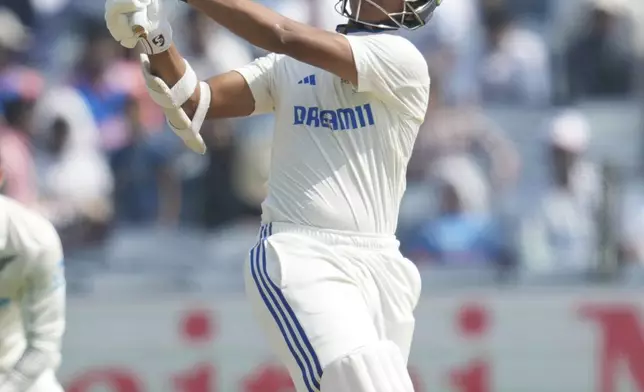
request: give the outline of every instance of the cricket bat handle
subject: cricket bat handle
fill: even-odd
[[[133,32],[137,38],[143,38],[143,39],[147,38],[147,33],[148,33],[144,27],[147,23],[147,17],[143,11],[138,11],[130,14],[130,23]]]

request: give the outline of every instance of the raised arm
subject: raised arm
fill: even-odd
[[[254,45],[274,53],[280,54],[328,71],[353,84],[359,92],[371,92],[404,114],[422,121],[426,111],[429,92],[429,78],[427,64],[423,56],[410,41],[396,35],[345,35],[320,29],[291,20],[252,0],[183,0],[236,35]],[[376,13],[370,16],[381,19],[384,15],[381,10],[372,7],[362,10]],[[431,2],[434,7],[441,2]],[[419,1],[429,7],[430,3]],[[251,86],[254,95],[256,90]]]
[[[282,54],[333,73],[357,86],[358,82],[358,72],[349,40],[343,35],[326,31],[297,22],[283,16],[262,5],[249,0],[188,0],[187,3],[196,8],[221,25],[251,44],[273,53]],[[264,112],[265,101],[266,94],[258,93],[258,89],[249,87],[248,75],[242,75],[238,72],[229,72],[207,80],[213,96],[207,118],[221,118],[245,116],[257,112]],[[163,79],[170,86],[176,84],[185,71],[183,60],[176,48],[172,45],[168,51],[150,57],[152,72]],[[183,108],[190,117],[195,113],[199,98],[198,89]]]
[[[287,55],[300,61],[328,71],[357,85],[358,77],[350,43],[344,35],[320,29],[300,23],[285,17],[260,4],[250,0],[183,0],[207,15],[216,22],[250,43],[271,52]]]
[[[298,23],[250,0],[188,0],[189,3],[235,34],[253,44],[273,53],[256,61],[247,67],[217,76],[205,82],[200,82],[192,69],[172,43],[172,30],[168,22],[161,17],[159,0],[106,0],[106,22],[112,36],[124,46],[132,48],[140,41],[147,54],[142,60],[144,74],[150,95],[163,108],[171,128],[194,151],[204,154],[205,145],[199,131],[206,118],[228,118],[268,112],[274,109],[274,66],[282,54],[331,72],[352,83],[362,92],[371,91],[391,99],[416,76],[417,61],[412,61],[411,66],[405,63],[413,58],[398,41],[383,42],[365,37],[347,37]],[[146,36],[136,36],[134,30],[140,24],[133,22],[134,16],[145,25]],[[398,67],[398,59],[403,59],[403,64]],[[421,57],[422,67],[427,68]],[[401,106],[408,106],[405,102],[400,102]]]

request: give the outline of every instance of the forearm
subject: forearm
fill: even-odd
[[[247,0],[184,0],[189,4],[205,14],[219,24],[253,45],[274,53],[285,53],[290,37],[295,34],[303,33],[307,26],[293,21],[260,4]]]
[[[150,71],[156,76],[160,78],[170,87],[174,86],[181,78],[186,71],[186,66],[183,58],[173,43],[167,51],[149,56],[150,62]],[[200,97],[200,90],[197,88],[191,97],[182,107],[188,116],[192,118],[197,109]]]
[[[217,23],[251,44],[273,53],[282,54],[302,62],[330,72],[357,85],[357,71],[350,42],[343,35],[326,31],[289,19],[262,5],[251,0],[184,0],[189,4],[208,16]]]

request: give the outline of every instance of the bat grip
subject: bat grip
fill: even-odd
[[[147,32],[144,26],[147,24],[147,18],[144,11],[138,11],[130,14],[130,24],[132,28],[133,33],[135,34],[137,38],[147,38]]]

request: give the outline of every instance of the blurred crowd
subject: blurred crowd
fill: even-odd
[[[638,198],[644,154],[628,158],[622,166],[588,153],[612,146],[612,152],[638,148],[639,139],[622,138],[627,106],[644,119],[644,2],[637,0],[445,0],[427,28],[405,33],[427,58],[432,78],[432,97],[426,122],[421,129],[408,173],[408,190],[402,208],[398,234],[405,254],[422,266],[491,267],[504,269],[519,266],[528,271],[584,270],[644,261],[644,198]],[[8,176],[2,192],[42,212],[57,225],[68,252],[104,246],[111,237],[131,228],[221,233],[241,224],[257,225],[270,157],[271,116],[208,123],[202,132],[209,149],[205,157],[189,152],[168,129],[162,114],[147,96],[138,65],[138,53],[120,48],[111,38],[102,21],[102,0],[0,0],[0,161]],[[264,54],[184,6],[168,1],[177,44],[202,79],[238,67]],[[333,0],[259,0],[290,17],[328,29],[343,21],[333,11]],[[606,115],[602,125],[580,108],[590,102],[601,102]],[[518,116],[509,128],[492,113]],[[644,121],[636,125],[635,135],[644,134]],[[537,164],[543,175],[538,177],[529,167]],[[596,142],[598,126],[606,137]]]

